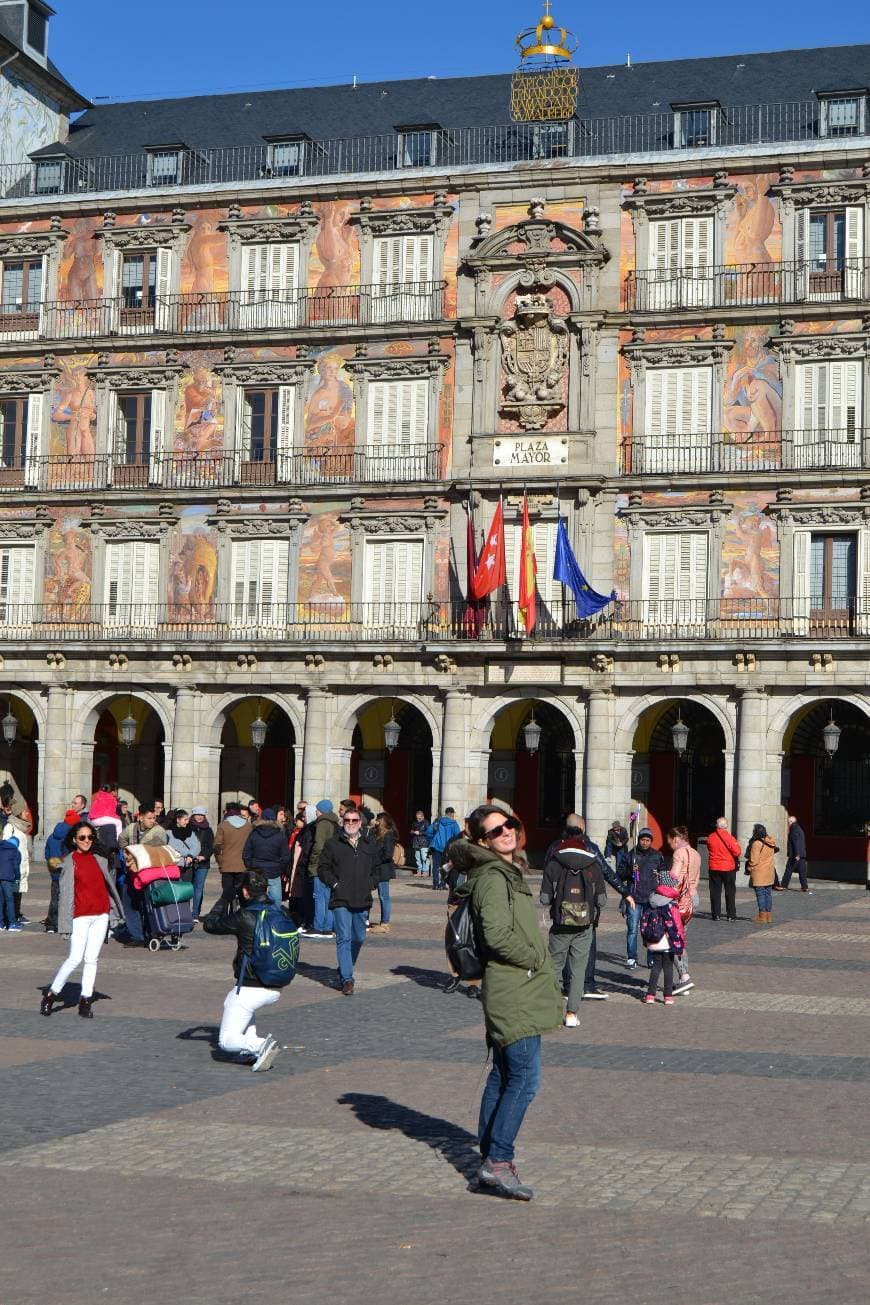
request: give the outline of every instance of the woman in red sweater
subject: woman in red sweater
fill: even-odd
[[[92,1003],[99,952],[109,929],[124,918],[122,905],[105,859],[94,854],[96,835],[95,827],[88,822],[79,822],[70,830],[65,842],[68,852],[61,865],[58,912],[58,932],[71,940],[69,953],[43,996],[40,1006],[41,1015],[49,1016],[72,972],[82,964],[82,977],[79,1016],[92,1019]]]

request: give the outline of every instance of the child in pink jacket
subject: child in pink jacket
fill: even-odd
[[[659,883],[641,917],[641,936],[647,947],[650,963],[650,974],[644,1004],[654,1004],[659,975],[663,973],[664,1003],[667,1007],[673,1004],[673,979],[675,959],[683,954],[685,946],[685,935],[678,905],[679,891],[676,881],[667,871],[659,874]]]

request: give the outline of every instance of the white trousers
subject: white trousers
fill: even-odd
[[[109,916],[107,912],[99,915],[78,916],[73,919],[69,953],[51,983],[51,991],[59,995],[73,971],[82,963],[81,996],[87,998],[93,996],[99,953],[107,935]]]
[[[267,1039],[258,1036],[254,1022],[255,1015],[258,1010],[277,1002],[280,994],[276,990],[243,985],[238,993],[234,988],[228,993],[224,1003],[222,1019],[219,1034],[219,1047],[227,1053],[247,1053],[258,1054]]]

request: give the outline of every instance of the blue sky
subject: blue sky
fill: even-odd
[[[50,54],[68,78],[88,97],[134,98],[344,82],[420,76],[443,76],[510,71],[515,63],[513,40],[518,31],[536,21],[543,6],[538,0],[432,0],[333,0],[321,6],[308,0],[138,0],[52,0],[57,12],[51,23]],[[714,5],[691,0],[666,0],[660,8],[647,0],[625,0],[620,10],[614,4],[590,5],[587,0],[554,0],[553,14],[580,38],[579,65],[621,63],[630,51],[633,62],[870,41],[870,6],[866,0],[842,0],[836,6],[793,0],[787,5],[740,0]]]

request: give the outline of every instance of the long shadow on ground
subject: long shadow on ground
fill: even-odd
[[[384,1096],[360,1093],[348,1093],[338,1098],[338,1104],[349,1106],[361,1122],[372,1128],[387,1131],[399,1131],[413,1140],[423,1142],[441,1155],[466,1179],[473,1180],[481,1161],[476,1149],[476,1138],[466,1130],[442,1118],[430,1116],[395,1102]]]

